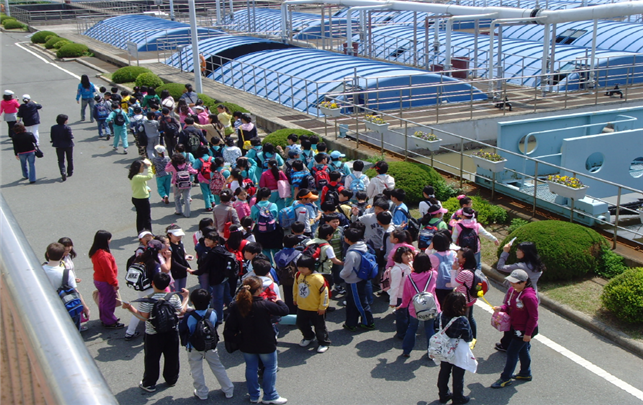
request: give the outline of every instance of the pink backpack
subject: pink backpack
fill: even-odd
[[[211,171],[210,185],[210,189],[213,195],[219,195],[225,186],[226,180],[222,174],[217,170]]]

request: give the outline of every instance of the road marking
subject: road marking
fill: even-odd
[[[22,45],[21,44],[23,43],[16,43],[15,45],[43,61],[46,64],[48,64],[66,73],[79,80],[80,80],[80,76],[72,72],[61,67],[56,64],[45,59],[45,58],[33,51],[28,49]],[[25,43],[27,42],[22,42]]]
[[[643,391],[636,388],[592,363],[541,334],[538,334],[534,339],[567,358],[589,371],[593,373],[642,401],[643,401]],[[476,305],[489,313],[493,313],[493,309],[486,304],[482,304],[479,299],[476,303]]]

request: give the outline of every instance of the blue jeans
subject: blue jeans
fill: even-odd
[[[23,153],[18,155],[20,160],[22,170],[22,174],[24,178],[28,178],[30,182],[36,182],[35,159],[35,152],[29,152],[27,153]]]
[[[183,288],[186,288],[187,280],[187,275],[186,277],[174,280],[174,288],[171,290],[174,292],[181,292]]]
[[[111,135],[111,132],[109,127],[104,119],[98,120],[97,118],[98,131],[99,137],[103,137],[103,130],[105,135]]]
[[[417,318],[413,316],[409,316],[409,321],[407,330],[402,345],[404,354],[409,354],[413,349],[415,345],[416,339],[416,335],[420,322]],[[434,319],[427,321],[423,321],[427,344],[427,348],[428,350],[429,341],[431,337],[434,333]]]
[[[409,322],[409,312],[408,307],[404,308],[400,308],[394,311],[395,318],[396,330],[396,336],[403,339],[405,336],[408,328]],[[402,299],[398,298],[397,302],[397,306],[401,305]]]
[[[94,121],[93,112],[95,101],[93,98],[82,98],[81,101],[81,119],[85,121],[85,114],[86,108],[89,104],[89,113],[91,122],[93,122]]]
[[[518,361],[521,363],[519,375],[524,376],[531,376],[531,371],[530,366],[531,362],[530,351],[530,342],[525,342],[521,339],[514,337],[513,336],[505,354],[507,355],[505,368],[500,377],[503,381],[510,380],[512,376]]]
[[[476,270],[480,270],[481,268],[481,251],[474,253],[477,264],[477,266]]]
[[[225,281],[219,284],[210,286],[209,289],[212,297],[211,306],[217,314],[217,322],[222,324],[224,319],[223,314],[223,309],[224,299],[225,287],[228,283]]]
[[[474,339],[477,339],[477,324],[473,316],[473,307],[476,305],[472,305],[467,307],[467,316],[472,331],[472,335]]]
[[[272,353],[266,354],[258,354],[242,352],[246,365],[245,375],[248,392],[251,400],[258,400],[261,393],[258,378],[258,371],[259,361],[261,361],[265,367],[262,380],[262,387],[264,392],[263,401],[271,401],[280,397],[275,387],[276,381],[276,376],[278,364],[277,357],[277,350]]]

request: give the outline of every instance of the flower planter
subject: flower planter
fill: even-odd
[[[551,182],[548,181],[549,191],[562,197],[571,198],[577,200],[584,198],[589,187],[590,186],[584,186],[580,188],[572,188],[559,183]]]
[[[320,111],[327,117],[332,118],[337,118],[341,116],[341,109],[339,108],[335,108],[319,107]]]
[[[493,173],[498,173],[503,171],[506,161],[506,159],[501,160],[496,162],[492,161],[473,155],[471,157],[476,165],[481,168],[487,170],[491,171]]]
[[[388,129],[388,123],[382,124],[376,124],[369,121],[364,121],[367,129],[371,131],[382,133]]]
[[[416,137],[415,136],[411,138],[417,149],[427,149],[433,152],[438,151],[442,142],[442,138],[434,141],[430,141]]]

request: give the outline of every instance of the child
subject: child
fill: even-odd
[[[312,151],[316,154],[318,153],[318,145],[320,140],[318,136],[316,135],[311,135],[309,138],[309,139],[311,146]]]
[[[370,284],[370,280],[363,280],[357,276],[357,270],[360,268],[361,260],[365,260],[362,255],[368,252],[367,246],[363,240],[363,234],[359,229],[351,228],[346,231],[344,236],[345,242],[349,245],[344,262],[344,266],[340,273],[340,277],[345,281],[347,287],[346,304],[346,320],[342,327],[350,331],[356,331],[360,316],[362,322],[358,325],[364,329],[371,330],[375,329],[373,317],[367,295],[367,283]]]
[[[221,236],[223,236],[225,232],[226,223],[235,224],[239,224],[239,217],[236,210],[232,206],[232,201],[233,197],[232,192],[228,189],[224,189],[220,194],[220,203],[215,206],[213,213],[215,227]]]
[[[234,141],[231,137],[227,137],[225,141],[226,146],[224,148],[222,154],[225,162],[232,166],[236,164],[237,159],[242,156],[242,152],[240,148],[235,145]]]
[[[340,181],[341,181],[342,174],[338,171],[333,171],[329,173],[330,182],[322,188],[321,193],[321,203],[329,202],[335,206],[339,205],[339,194],[344,188]]]
[[[208,396],[209,390],[205,383],[202,365],[204,358],[209,365],[211,370],[218,381],[226,398],[233,398],[234,386],[230,380],[222,363],[219,358],[217,348],[215,347],[207,351],[199,351],[194,349],[189,342],[186,347],[194,386],[194,395],[201,400],[207,400]],[[209,313],[209,320],[211,325],[217,325],[218,319],[215,311],[208,311],[208,306],[211,299],[210,293],[203,289],[196,289],[190,294],[190,298],[196,310],[189,312],[187,323],[190,337],[196,330],[197,322]]]
[[[215,137],[213,137],[210,142],[210,155],[216,158],[216,157],[220,157],[224,163],[222,151],[223,142],[221,138]]]
[[[370,182],[369,177],[362,173],[364,166],[364,162],[360,160],[353,161],[352,172],[347,175],[344,180],[345,188],[349,190],[354,194],[358,192],[365,192]]]
[[[189,174],[193,175],[199,173],[190,164],[186,162],[186,158],[180,153],[175,153],[172,157],[171,161],[165,166],[165,171],[172,174],[172,184],[174,185],[175,215],[183,215],[188,219],[190,216],[190,188],[179,188],[179,184],[177,182],[178,173],[187,171]]]
[[[316,259],[318,260],[316,269],[323,275],[326,280],[329,287],[332,287],[333,282],[332,269],[333,264],[341,266],[345,263],[337,259],[334,249],[329,243],[335,231],[335,228],[328,224],[324,224],[319,227],[318,237],[307,242],[306,247],[316,244],[319,246],[320,254]]]
[[[467,311],[466,315],[468,319],[471,329],[473,338],[471,344],[472,349],[475,347],[477,335],[477,325],[473,315],[473,307],[478,298],[477,295],[472,296],[469,292],[470,288],[475,279],[475,273],[477,265],[474,253],[470,248],[464,248],[457,252],[458,257],[453,266],[453,271],[451,273],[451,284],[455,287],[454,291],[462,293],[465,296],[467,304]]]
[[[395,204],[392,211],[393,217],[393,221],[396,226],[402,226],[404,223],[404,229],[406,229],[410,217],[408,208],[404,202],[406,195],[405,190],[397,188],[399,189],[394,189],[391,193],[391,201]]]
[[[471,208],[473,207],[473,203],[471,198],[464,195],[460,195],[455,198],[457,198],[461,209],[456,210],[452,215],[448,223],[448,230],[452,231],[456,224],[464,219],[463,213],[463,209],[468,207]]]
[[[391,235],[396,229],[392,222],[392,217],[389,211],[383,211],[376,215],[377,224],[384,229],[384,233],[382,239],[382,246],[379,252],[378,261],[379,268],[384,270],[388,267],[391,267],[386,265],[388,259],[394,250],[394,244],[391,239]]]
[[[291,196],[297,196],[300,189],[308,188],[310,180],[308,180],[309,172],[305,167],[303,162],[300,160],[293,160],[291,170],[289,174],[290,175],[291,191]],[[314,184],[310,184],[310,186],[314,186]]]
[[[111,108],[109,102],[103,99],[98,95],[94,97],[95,103],[92,114],[95,118],[97,123],[98,129],[99,138],[103,138],[103,131],[105,135],[107,140],[109,141],[111,134],[109,126],[106,124],[106,120],[110,114]]]
[[[283,242],[284,248],[277,253],[274,258],[275,262],[276,271],[283,289],[284,295],[284,302],[288,305],[290,314],[297,314],[297,309],[293,301],[293,288],[296,271],[297,273],[296,261],[301,255],[301,250],[296,248],[296,246],[299,242],[297,235],[285,235]]]
[[[301,159],[304,164],[305,168],[306,166],[310,171],[315,163],[314,157],[316,153],[311,149],[311,145],[310,140],[300,137],[300,142],[302,150],[301,155]]]
[[[111,88],[111,98],[112,102],[114,102],[120,104],[122,100],[122,98],[119,93],[119,88],[115,86],[114,86],[112,87]]]
[[[374,168],[378,175],[371,179],[366,189],[367,196],[370,198],[370,203],[373,204],[375,199],[374,197],[378,194],[380,194],[385,190],[393,190],[395,187],[395,179],[391,176],[387,174],[388,168],[388,164],[384,161],[380,161],[375,164]]]
[[[466,310],[466,299],[461,293],[451,292],[445,299],[442,309],[443,312],[439,315],[440,322],[433,322],[437,332],[441,323],[443,329],[450,322],[452,318],[458,317],[446,331],[446,335],[451,338],[460,338],[467,342],[472,341],[471,329],[465,316]],[[469,402],[469,397],[464,395],[464,376],[465,370],[451,363],[442,361],[440,365],[440,370],[438,379],[439,399],[440,403],[445,403],[452,399],[452,404],[465,404]],[[453,377],[453,392],[449,392],[448,385],[451,374]]]
[[[197,151],[197,158],[193,166],[195,170],[198,170],[197,179],[201,190],[206,212],[212,212],[215,202],[210,186],[210,182],[213,177],[213,173],[216,169],[214,159],[209,154],[209,149],[205,146],[200,146]],[[205,168],[209,165],[209,170]],[[219,183],[223,184],[223,180]]]
[[[401,307],[405,280],[410,273],[413,265],[414,252],[411,248],[404,246],[400,246],[394,252],[393,259],[395,264],[390,269],[390,287],[388,291],[389,299],[389,306],[395,310],[396,338],[402,340],[404,339],[408,327],[409,319],[408,309]]]
[[[473,209],[469,207],[465,207],[462,211],[464,219],[454,226],[453,231],[452,239],[454,243],[463,248],[468,247],[472,249],[475,253],[475,257],[477,262],[477,269],[481,269],[481,244],[479,235],[483,236],[487,239],[491,241],[497,246],[499,246],[499,241],[494,235],[485,230],[485,229],[481,224],[477,223]]]
[[[406,247],[410,249],[415,255],[416,251],[415,248],[412,244],[412,240],[408,231],[401,229],[394,229],[390,234],[389,242],[393,245],[390,252],[387,256],[386,268],[393,266],[395,262],[394,257],[395,253],[399,247]]]
[[[345,184],[345,180],[351,173],[351,172],[347,165],[339,159],[345,158],[345,155],[338,151],[333,151],[330,154],[331,163],[330,161],[331,170],[340,172],[341,176],[341,182]]]
[[[220,194],[223,189],[226,185],[226,182],[230,175],[230,172],[225,165],[224,159],[218,156],[213,158],[213,163],[211,169],[213,172],[209,181],[209,187],[211,192],[213,196],[213,207],[221,202],[220,198]]]
[[[73,157],[74,137],[71,128],[67,126],[68,116],[63,114],[59,114],[56,119],[57,125],[51,126],[51,139],[52,145],[56,150],[59,168],[63,182],[67,180],[65,179],[72,176],[74,168],[73,161]],[[67,168],[65,168],[65,155],[67,160]]]
[[[442,207],[442,203],[435,198],[435,192],[433,187],[429,185],[424,187],[423,192],[424,201],[421,201],[419,204],[420,218],[424,217],[428,211],[428,208],[432,205],[437,205]]]
[[[317,154],[314,158],[315,165],[311,168],[310,167],[311,174],[315,179],[316,183],[315,185],[317,190],[321,192],[323,188],[323,186],[327,185],[329,180],[324,180],[325,184],[319,181],[320,177],[324,177],[329,178],[330,170],[327,164],[328,156],[324,154]],[[322,173],[319,172],[326,172]]]
[[[355,197],[357,201],[354,205],[358,210],[359,216],[361,216],[365,214],[368,209],[372,208],[372,205],[367,202],[368,197],[366,192],[360,191],[361,192],[356,192]],[[386,210],[388,210],[388,202],[386,205]]]
[[[295,214],[297,221],[303,222],[305,227],[304,234],[311,238],[313,231],[311,226],[321,219],[321,213],[315,213],[311,206],[319,198],[309,190],[304,188],[300,190],[297,196],[297,202],[294,203],[296,213]]]
[[[255,235],[252,232],[252,231],[254,227],[254,222],[250,216],[248,215],[249,216],[242,217],[241,222],[240,220],[241,225],[244,229],[244,233],[243,237],[247,242],[248,243],[255,243],[256,241]]]
[[[299,345],[306,348],[313,340],[316,335],[319,345],[316,352],[323,353],[329,349],[330,342],[325,322],[325,316],[329,301],[329,293],[324,281],[324,277],[319,274],[315,273],[315,259],[307,256],[301,256],[297,261],[297,266],[299,270],[293,288],[293,294],[294,304],[298,307],[297,312],[297,326],[304,336]],[[311,323],[315,328],[315,334],[311,328]]]
[[[295,247],[302,251],[306,243],[311,239],[305,235],[305,230],[306,224],[300,221],[295,221],[291,227],[291,233],[296,237],[298,241]]]
[[[187,277],[187,273],[192,271],[188,262],[193,260],[193,256],[186,254],[182,239],[185,234],[183,230],[176,224],[172,224],[166,228],[166,233],[169,240],[172,253],[171,272],[174,283],[171,289],[173,292],[180,291],[186,287]]]
[[[298,143],[299,139],[298,135],[292,133],[287,136],[287,149],[290,150],[295,150],[299,151],[299,147]]]
[[[347,218],[349,219],[351,215],[351,208],[350,201],[353,197],[353,192],[345,188],[339,193],[339,204],[337,210],[341,213]]]
[[[360,211],[358,207],[354,206],[352,209],[352,214],[351,221],[358,221],[362,223],[366,226],[366,231],[364,237],[365,241],[372,249],[376,251],[382,248],[383,242],[383,237],[384,233],[382,227],[377,224],[377,214],[388,210],[388,203],[380,199],[374,202],[374,212],[369,214],[359,215]]]
[[[198,230],[193,235],[193,240],[195,247],[196,249],[196,247],[199,242],[204,236],[205,235],[204,230],[207,228],[213,227],[214,223],[213,219],[208,217],[209,218],[202,218],[199,222],[198,226]],[[199,256],[198,251],[197,253],[197,259]]]
[[[243,249],[243,257],[245,261],[246,265],[246,273],[243,275],[242,280],[250,276],[256,276],[253,269],[253,261],[258,255],[262,253],[262,248],[261,244],[255,242],[253,243],[246,243]]]
[[[127,90],[122,90],[120,94],[121,94],[121,108],[123,109],[127,109],[129,106],[129,100],[132,98]]]
[[[155,148],[156,156],[152,158],[153,168],[156,175],[157,190],[162,199],[162,203],[169,204],[169,195],[171,188],[172,175],[165,171],[165,167],[170,163],[170,158],[166,156],[165,157],[166,149],[163,145],[156,145]]]
[[[271,272],[273,270],[269,260],[264,256],[258,253],[255,258],[251,260],[252,270],[256,276],[262,280],[263,286],[263,291],[261,296],[265,299],[273,301],[278,300],[282,300],[278,284],[275,282]],[[261,250],[261,245],[258,245]]]
[[[250,216],[251,210],[248,204],[247,199],[248,195],[246,190],[242,187],[238,187],[234,193],[236,200],[233,204],[233,206],[237,212],[239,218],[243,218],[249,216]]]
[[[336,219],[339,221],[339,225],[344,226],[349,225],[350,221],[347,216],[344,215],[343,212],[337,210],[337,207],[333,203],[329,202],[325,202],[321,204],[321,209],[323,213],[319,224],[320,226],[331,221],[332,219]]]
[[[124,149],[123,153],[127,154],[128,143],[128,139],[127,128],[130,122],[127,114],[122,111],[118,103],[112,103],[112,111],[105,121],[109,124],[113,124],[113,129],[114,139],[113,148],[116,153],[118,149],[119,140],[122,140],[122,144]],[[109,141],[109,136],[107,138]]]

